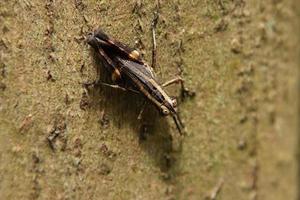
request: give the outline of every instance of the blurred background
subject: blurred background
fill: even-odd
[[[300,199],[299,186],[300,175],[299,160],[299,25],[300,13],[298,0],[248,0],[190,0],[160,0],[100,1],[82,0],[0,0],[0,199],[165,199],[169,200],[182,199],[224,199],[275,200]],[[145,60],[151,63],[153,46],[153,24],[156,20],[155,30],[157,49],[157,78],[161,83],[180,75],[185,79],[185,86],[196,93],[195,97],[181,98],[179,86],[172,86],[166,89],[171,96],[178,97],[180,114],[185,124],[187,135],[180,137],[171,118],[161,117],[151,105],[147,106],[142,120],[136,120],[144,100],[136,95],[103,87],[84,87],[83,83],[91,82],[105,74],[102,64],[85,41],[87,34],[101,27],[107,33],[141,52]]]

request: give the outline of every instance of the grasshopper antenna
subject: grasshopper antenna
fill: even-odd
[[[180,134],[180,135],[184,135],[185,133],[184,129],[184,125],[181,120],[179,116],[177,115],[179,114],[175,114],[172,116],[178,130]]]

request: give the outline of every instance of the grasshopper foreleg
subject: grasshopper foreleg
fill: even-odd
[[[180,83],[181,85],[181,96],[184,100],[185,97],[191,97],[195,96],[195,92],[191,91],[187,88],[186,88],[184,84],[184,80],[179,76],[175,78],[168,81],[163,84],[162,83],[162,87],[166,87],[172,85],[172,84],[176,84]]]
[[[177,77],[168,81],[163,84],[162,83],[162,87],[167,87],[168,86],[177,83],[175,84],[182,83],[185,81],[180,77]]]

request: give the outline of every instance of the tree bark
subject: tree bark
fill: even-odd
[[[0,199],[218,199],[297,199],[298,182],[296,153],[297,149],[299,87],[298,57],[299,13],[296,1],[260,1],[256,0],[212,1],[129,1],[49,0],[15,1],[1,0],[0,6]],[[197,93],[194,98],[187,98],[179,103],[179,112],[185,123],[187,135],[180,137],[172,120],[160,116],[149,104],[141,120],[136,120],[144,100],[137,95],[102,87],[84,87],[83,83],[93,81],[105,74],[100,62],[85,41],[85,35],[100,27],[114,37],[139,50],[150,64],[152,52],[152,34],[151,25],[156,12],[159,16],[156,28],[157,56],[156,74],[162,83],[181,74],[187,87]],[[178,96],[180,88],[173,86],[167,89],[172,96]]]

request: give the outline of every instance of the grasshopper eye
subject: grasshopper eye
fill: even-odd
[[[168,107],[162,106],[161,105],[162,113],[162,114],[167,115],[171,112],[166,108]]]

